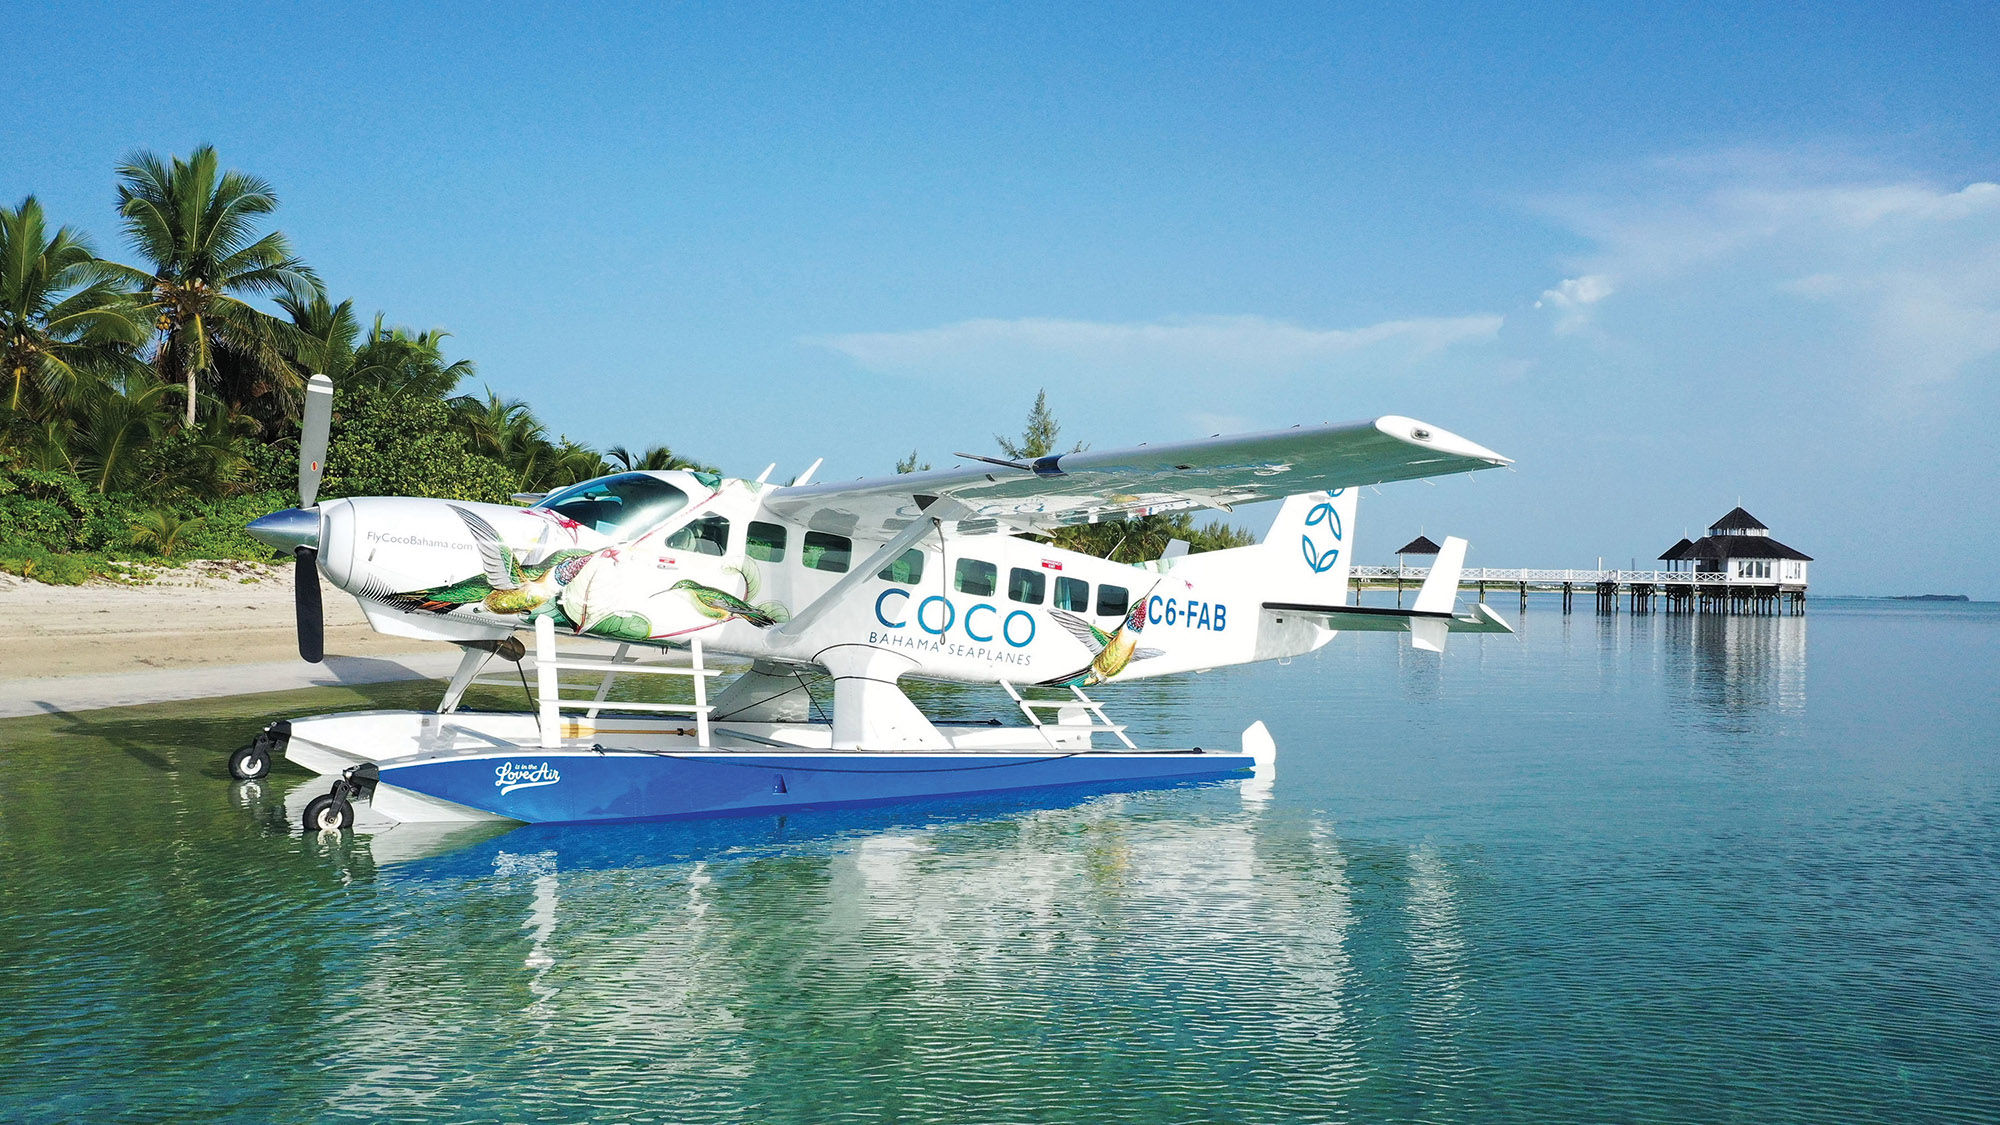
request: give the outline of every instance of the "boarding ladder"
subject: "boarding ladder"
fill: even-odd
[[[631,644],[620,644],[613,655],[561,654],[556,650],[553,618],[545,616],[536,619],[535,650],[539,720],[542,748],[560,748],[563,734],[561,712],[582,710],[586,721],[594,720],[603,708],[619,673],[689,676],[692,680],[694,704],[651,703],[622,701],[609,705],[619,711],[693,715],[699,747],[711,746],[710,717],[713,707],[707,703],[707,680],[721,673],[705,667],[702,643],[698,636],[690,639],[691,661],[686,665],[670,663],[645,664],[629,656]],[[562,698],[559,673],[566,670],[604,673],[592,699]]]
[[[557,648],[554,621],[546,616],[536,619],[534,631],[535,698],[541,748],[560,748],[566,732],[563,712],[582,712],[581,718],[568,721],[585,729],[603,710],[692,715],[699,747],[711,747],[710,718],[713,708],[708,701],[707,680],[722,673],[705,665],[703,646],[698,636],[689,641],[689,663],[645,663],[632,653],[634,645],[620,643],[611,655],[577,652],[563,653]],[[679,675],[691,678],[694,698],[693,705],[607,700],[620,674]],[[447,692],[439,713],[454,712],[467,684],[505,682],[475,675],[487,653],[470,647]],[[563,697],[560,673],[567,671],[602,673],[595,690],[589,698]]]
[[[1031,724],[1052,749],[1064,749],[1056,741],[1053,732],[1065,734],[1087,733],[1110,733],[1129,749],[1137,750],[1137,745],[1126,735],[1126,725],[1111,722],[1100,704],[1086,695],[1079,686],[1070,685],[1068,689],[1075,699],[1031,699],[1026,697],[1009,681],[1001,680],[1000,684],[1021,710]],[[1065,709],[1078,709],[1091,716],[1093,721],[1089,723],[1065,723],[1062,718]],[[1046,721],[1038,709],[1056,709],[1057,719],[1052,723]]]

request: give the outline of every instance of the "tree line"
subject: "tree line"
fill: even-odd
[[[414,331],[378,313],[364,322],[352,300],[333,301],[319,275],[270,222],[279,202],[268,181],[223,165],[212,146],[183,157],[137,152],[116,169],[117,215],[129,254],[115,261],[74,225],[54,226],[34,195],[0,211],[0,568],[62,582],[117,571],[133,557],[266,557],[269,552],[241,534],[242,522],[289,502],[305,383],[312,373],[327,373],[339,388],[324,496],[402,494],[504,502],[512,493],[545,491],[623,468],[674,468],[694,465],[669,448],[599,450],[548,430],[523,400],[459,392],[477,373],[473,360],[447,357],[445,331]]]

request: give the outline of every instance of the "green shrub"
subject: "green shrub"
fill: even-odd
[[[8,548],[0,552],[0,570],[20,576],[53,585],[79,585],[93,578],[111,578],[130,581],[133,576],[123,566],[103,555],[92,553],[56,553]]]
[[[258,517],[294,506],[297,498],[289,491],[264,491],[209,501],[194,510],[203,522],[185,533],[182,553],[185,557],[263,561],[289,556],[251,538],[244,530],[245,525]]]
[[[74,549],[77,545],[78,524],[75,517],[56,502],[17,494],[0,497],[0,550],[31,548],[35,550],[60,552]]]
[[[81,517],[75,549],[116,554],[130,547],[130,527],[149,506],[139,498],[128,494],[113,494],[104,496],[90,496],[91,503]]]
[[[435,399],[383,393],[365,387],[337,392],[337,407],[321,496],[416,496],[505,503],[517,486],[513,475],[498,463],[469,449],[464,437],[451,428],[447,406]]]

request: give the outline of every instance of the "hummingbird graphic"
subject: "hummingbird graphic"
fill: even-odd
[[[765,628],[776,623],[777,618],[767,611],[725,591],[699,583],[691,579],[683,579],[673,584],[669,590],[685,591],[702,614],[719,622],[740,618],[759,628]]]
[[[1145,597],[1138,598],[1119,627],[1108,634],[1089,621],[1063,610],[1052,610],[1051,614],[1061,626],[1095,654],[1092,662],[1076,672],[1041,682],[1038,686],[1093,686],[1117,676],[1133,661],[1163,655],[1162,650],[1138,647],[1139,635],[1146,625]]]
[[[551,608],[551,598],[577,573],[594,551],[570,548],[553,553],[537,565],[524,566],[491,525],[478,514],[456,505],[448,505],[469,529],[481,559],[484,572],[446,585],[388,595],[380,600],[414,609],[444,614],[463,605],[482,604],[490,612],[503,615],[534,614]]]

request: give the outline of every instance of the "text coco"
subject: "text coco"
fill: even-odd
[[[962,611],[956,604],[939,595],[931,595],[918,602],[912,615],[909,608],[910,591],[891,588],[877,597],[874,612],[880,625],[893,630],[906,628],[912,616],[916,627],[925,633],[942,637],[955,627],[972,641],[989,644],[997,639],[1014,648],[1024,648],[1034,641],[1036,630],[1035,616],[1024,610],[1014,610],[1002,616],[1000,609],[989,603],[976,603]]]

